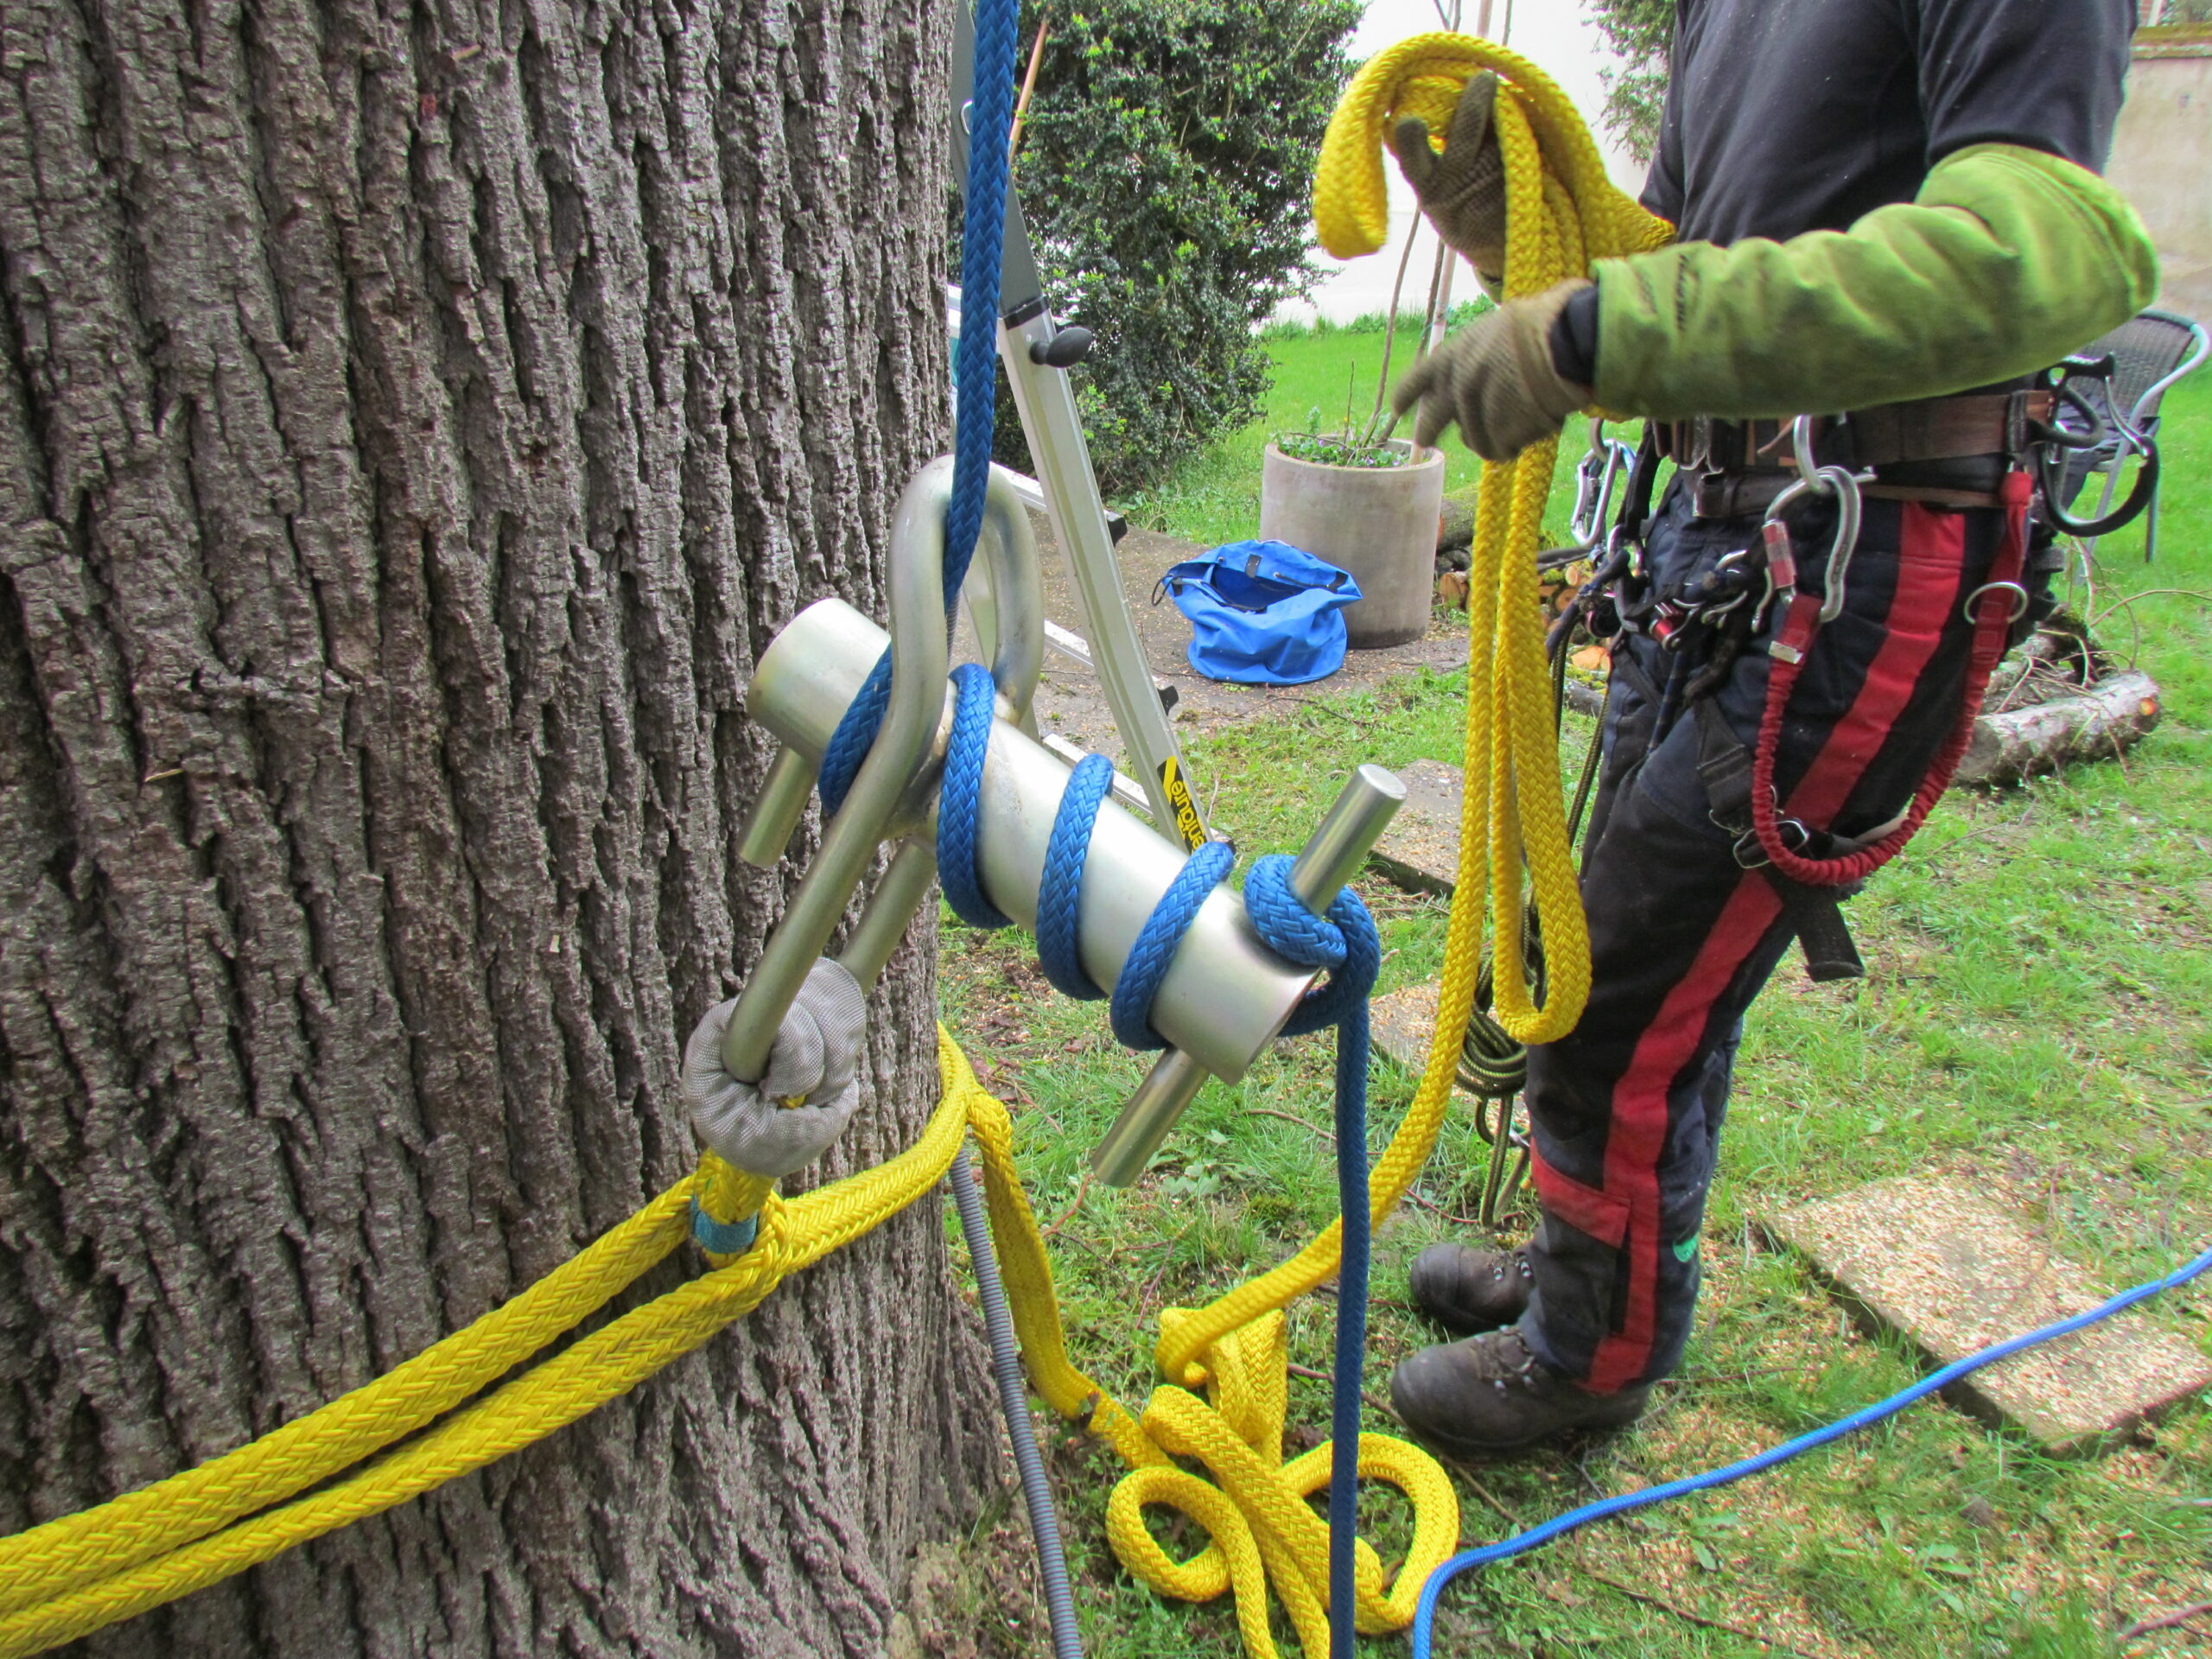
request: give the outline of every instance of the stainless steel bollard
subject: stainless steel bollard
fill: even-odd
[[[1224,886],[1206,899],[1164,978],[1151,1015],[1156,1030],[1205,1072],[1238,1079],[1280,1029],[1315,976],[1279,957],[1256,937],[1237,893]],[[765,652],[747,696],[752,715],[810,763],[816,760],[882,646],[884,632],[840,600],[824,599],[799,614]],[[1071,772],[1065,764],[1012,724],[1002,707],[986,760],[977,824],[982,887],[994,904],[1022,925],[1033,927],[1049,833]],[[1185,861],[1185,851],[1109,799],[1097,814],[1082,880],[1078,950],[1087,973],[1100,985],[1113,985],[1141,927]],[[1360,798],[1371,803],[1366,812],[1325,820],[1331,869],[1355,868],[1402,794],[1402,785],[1377,768],[1362,768]],[[928,774],[934,778],[950,717],[950,687]],[[1332,893],[1344,879],[1338,874],[1315,890]]]

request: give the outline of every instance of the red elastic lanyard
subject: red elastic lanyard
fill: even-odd
[[[1890,860],[1912,838],[1946,789],[1970,743],[1988,680],[2005,650],[2006,635],[2018,615],[2026,548],[2025,518],[2031,483],[2024,472],[2008,473],[2000,490],[2005,531],[1987,580],[1965,600],[1974,631],[1961,709],[1956,723],[1924,777],[1902,823],[1875,843],[1834,858],[1811,860],[1791,849],[1783,840],[1774,783],[1777,752],[1786,707],[1819,626],[1821,597],[1794,591],[1772,653],[1774,660],[1753,758],[1751,806],[1754,834],[1763,853],[1780,874],[1802,884],[1831,887],[1861,880]]]

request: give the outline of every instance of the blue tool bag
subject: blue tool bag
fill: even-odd
[[[1160,584],[1193,628],[1186,656],[1195,671],[1212,679],[1247,683],[1285,685],[1307,683],[1332,674],[1343,663],[1348,639],[1343,609],[1363,597],[1351,575],[1284,542],[1255,540],[1226,544],[1168,569]]]

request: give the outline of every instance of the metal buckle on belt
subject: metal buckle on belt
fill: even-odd
[[[1760,844],[1755,829],[1745,829],[1732,847],[1732,855],[1740,868],[1753,871],[1766,868],[1772,862]],[[1790,817],[1777,819],[1777,828],[1785,843],[1793,853],[1802,853],[1811,842],[1811,831],[1799,820]]]
[[[1694,472],[1707,470],[1712,461],[1712,439],[1713,422],[1711,416],[1695,416],[1688,423],[1690,431],[1690,454],[1675,457],[1677,466],[1684,470]]]

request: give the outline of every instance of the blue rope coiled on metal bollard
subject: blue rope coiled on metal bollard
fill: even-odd
[[[1080,962],[1077,910],[1089,843],[1098,810],[1111,790],[1114,767],[1103,755],[1085,755],[1075,766],[1057,812],[1046,853],[1046,867],[1064,872],[1061,877],[1040,890],[1035,936],[1039,961],[1049,983],[1063,994],[1081,1001],[1103,1000],[1108,994],[1094,982]]]
[[[944,897],[957,916],[970,925],[987,929],[1004,928],[1012,922],[982,892],[976,868],[977,816],[982,770],[994,719],[994,683],[988,671],[976,663],[956,666],[950,674],[956,690],[955,713],[948,742],[937,831],[937,857]],[[957,776],[963,785],[956,791],[951,781]]]

